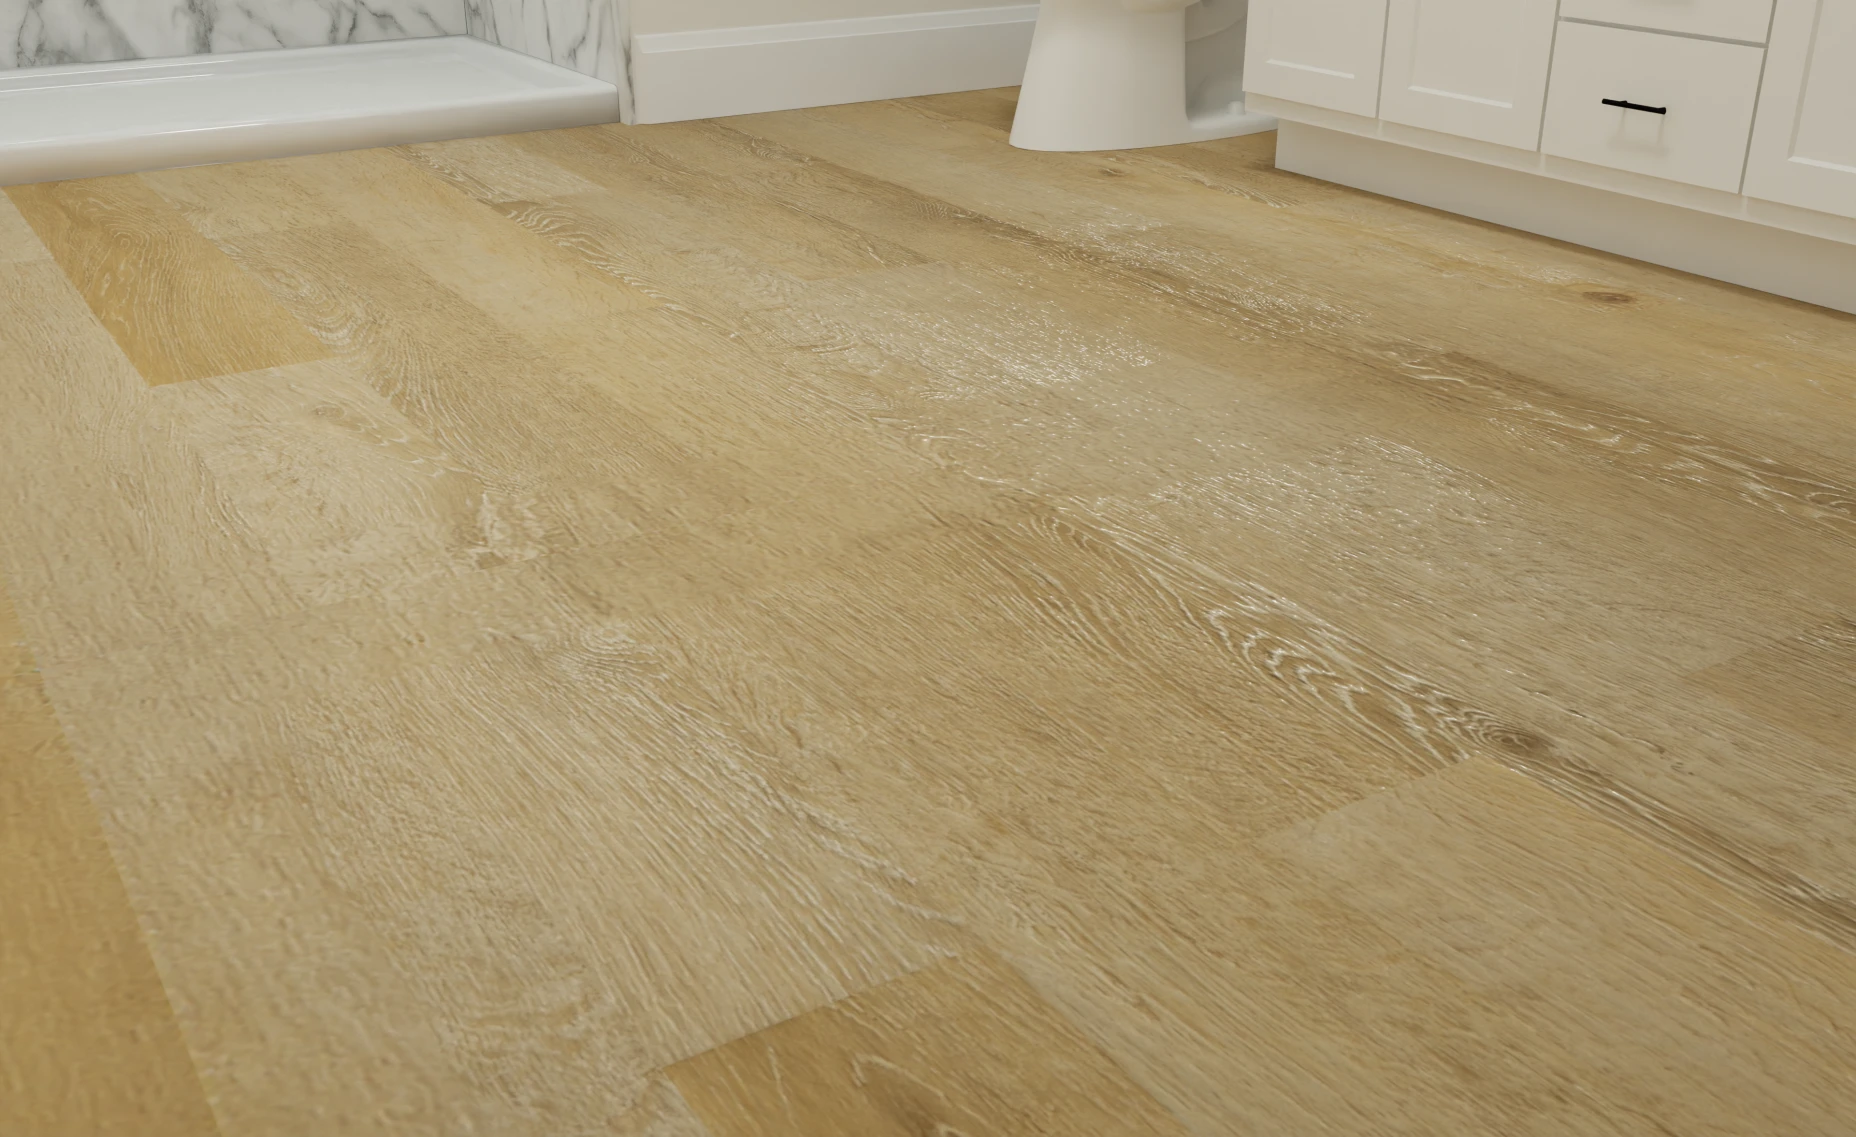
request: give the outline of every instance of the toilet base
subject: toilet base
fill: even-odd
[[[1275,129],[1274,117],[1246,111],[1241,96],[1242,26],[1236,26],[1216,44],[1209,38],[1194,46],[1229,57],[1211,76],[1193,76],[1202,98],[1216,91],[1226,95],[1213,106],[1201,107],[1189,104],[1185,0],[1172,11],[1133,10],[1121,0],[1043,0],[1011,137],[1012,145],[1027,150],[1072,152],[1129,149],[1203,141]]]

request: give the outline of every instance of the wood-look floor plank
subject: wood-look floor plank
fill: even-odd
[[[682,456],[623,415],[597,390],[562,376],[551,360],[508,334],[490,315],[360,229],[346,226],[240,236],[224,244],[247,269],[276,288],[281,301],[413,426],[484,484],[481,530],[500,560],[518,560],[627,533],[637,525],[639,507],[629,491],[641,472],[680,461]]]
[[[530,536],[500,519],[496,490],[407,421],[385,398],[340,362],[326,360],[160,388],[145,413],[176,452],[196,462],[217,489],[218,509],[261,550],[270,570],[302,604],[320,604],[404,589],[421,581],[468,572],[536,555]]]
[[[1856,945],[1856,864],[1836,613],[1856,612],[1855,467],[1847,452],[1856,321],[1278,173],[1260,137],[1132,155],[1032,155],[1004,145],[1009,96],[994,92],[642,129],[603,127],[146,175],[136,193],[224,256],[331,357],[149,389],[56,264],[32,254],[0,268],[0,563],[51,696],[227,1135],[705,1132],[662,1068],[705,1069],[713,1134],[979,1126],[895,1088],[860,1097],[840,1063],[861,1048],[1037,1125],[1069,1103],[1034,1080],[1093,1045],[1194,1133],[1839,1133],[1851,958],[1800,929]],[[772,1113],[763,1059],[798,1049],[828,1058],[804,1125]],[[988,944],[1023,978],[946,981]]]
[[[48,259],[51,255],[9,198],[0,194],[0,265]]]
[[[13,187],[6,191],[115,340],[151,384],[172,383],[307,361],[324,356],[323,348],[253,280],[189,225],[181,215],[133,176]]]
[[[1512,234],[1528,255],[1477,261],[1440,256],[1427,235],[1457,224],[1413,206],[1391,203],[1362,219],[1315,204],[1288,210],[1213,194],[1186,179],[1128,167],[1117,155],[1044,155],[1012,150],[994,132],[977,124],[899,114],[879,103],[729,120],[732,128],[1042,236],[1082,253],[1168,277],[1180,298],[1209,298],[1257,338],[1299,338],[1366,365],[1384,347],[1449,348],[1523,375],[1550,359],[1566,361],[1555,381],[1643,410],[1672,425],[1757,436],[1760,450],[1810,466],[1836,463],[1848,452],[1840,437],[1806,407],[1832,405],[1850,383],[1843,358],[1856,347],[1856,319],[1773,300],[1759,319],[1749,318],[1744,305],[1691,305],[1687,289],[1636,306],[1584,300],[1592,284],[1540,267],[1544,259],[1599,271],[1618,259]],[[1448,321],[1446,338],[1427,335],[1442,313],[1467,309],[1489,313],[1489,321]],[[1649,351],[1641,327],[1650,318],[1666,326],[1672,342]],[[1642,284],[1694,279],[1646,267],[1624,275]],[[1424,279],[1421,289],[1388,287],[1388,272]],[[1699,383],[1718,393],[1700,403],[1690,396]],[[1785,400],[1764,397],[1775,385],[1787,391]]]
[[[211,638],[181,639],[62,672],[55,687],[73,719],[78,756],[104,781],[98,800],[154,937],[208,1085],[231,1133],[454,1133],[474,1130],[596,1133],[648,1105],[650,1071],[954,954],[961,935],[919,898],[905,871],[872,858],[769,781],[730,730],[655,680],[664,662],[549,576],[546,560],[458,579],[420,604],[351,601]],[[143,708],[156,708],[169,729],[152,733]],[[609,551],[608,570],[626,561],[622,546]]]
[[[1779,642],[1756,648],[1693,675],[1690,680],[1752,716],[1818,742],[1842,754],[1856,753],[1856,621],[1842,619],[1818,626]]]
[[[716,1137],[910,1137],[926,1133],[972,1133],[1014,1137],[1087,1133],[1115,1137],[1184,1137],[1185,1129],[1063,1018],[1050,1009],[1012,970],[990,956],[967,956],[905,977],[676,1064],[668,1073]]]
[[[990,245],[930,223],[932,202],[852,174],[834,184],[830,170],[793,152],[728,142],[732,128],[694,124],[675,139],[674,154],[699,174],[746,162],[764,171],[747,183],[866,226],[905,225],[961,267],[902,268],[813,285],[779,316],[735,325],[771,347],[782,342],[870,374],[919,358],[940,364],[872,412],[979,475],[1039,494],[1113,494],[1118,526],[1203,548],[1317,607],[1341,597],[1347,623],[1463,676],[1453,686],[1559,740],[1519,762],[1562,789],[1659,834],[1836,935],[1856,934],[1846,883],[1855,868],[1834,839],[1851,787],[1841,758],[1778,743],[1786,762],[1745,762],[1775,743],[1696,703],[1681,674],[1850,600],[1844,478],[1770,460],[1731,435],[1703,436],[1465,360],[1408,390],[1408,376],[1289,344],[1232,342],[1209,324],[1170,323],[1162,295],[1131,296],[1125,321],[1104,301],[1103,274],[1066,264],[996,225]],[[1143,323],[1165,329],[1145,346],[1161,363],[1120,374],[1102,367],[1065,396],[1026,383],[980,337],[993,325],[1018,354],[1043,362],[1058,377],[1068,349],[1116,327],[1140,349]],[[1589,645],[1578,654],[1536,653],[1544,637]],[[1554,609],[1534,601],[1543,587],[1585,599]],[[1477,613],[1472,624],[1412,618],[1429,612]],[[1379,550],[1358,564],[1331,556],[1335,547]],[[988,280],[987,259],[1014,267],[1010,283]],[[1643,572],[1644,556],[1669,569],[1663,585]],[[1063,275],[1087,275],[1091,289],[1065,289]],[[1683,774],[1701,760],[1714,767],[1703,782]],[[1705,589],[1669,591],[1667,581],[1705,581]],[[1099,349],[1075,353],[1098,364],[1110,362]]]
[[[198,168],[144,176],[151,186],[185,210],[208,235],[231,237],[262,223],[269,230],[312,228],[335,217],[366,232],[495,319],[574,325],[607,321],[631,311],[656,306],[657,300],[529,233],[389,150],[362,150],[271,163],[266,186],[223,182]],[[255,217],[268,204],[276,213],[260,222]]]
[[[1787,927],[1672,858],[1489,763],[1471,762],[1268,839],[1267,852],[1358,918],[1387,931],[1406,949],[1436,961],[1461,984],[1466,1006],[1478,1009],[1469,1032],[1443,1044],[1546,1086],[1591,1094],[1625,1132],[1839,1133],[1856,1117],[1856,957]]]
[[[987,929],[1030,980],[1199,1133],[1507,1134],[1840,1133],[1848,1124],[1856,1066],[1848,1025],[1855,957],[1780,921],[1669,856],[1495,764],[1476,759],[1267,838],[1213,878],[1231,901],[1221,909],[1185,912],[1176,926],[1185,949],[1160,950],[1148,942],[1142,906],[1105,888],[1048,919]]]
[[[36,666],[4,582],[4,578],[0,578],[0,680],[13,678],[36,670]]]
[[[92,1137],[97,1134],[160,1134],[164,1137],[216,1137],[219,1131],[107,846],[85,786],[37,676],[0,674],[0,880],[0,1072],[0,1131],[36,1137]]]
[[[254,541],[228,521],[219,490],[153,414],[155,393],[125,357],[59,268],[48,261],[0,273],[0,390],[8,408],[0,423],[6,482],[0,497],[0,563],[10,577],[19,619],[42,667],[165,636],[179,630],[229,624],[293,607],[288,591]]]
[[[811,216],[716,183],[693,202],[674,187],[683,171],[653,154],[637,155],[602,136],[550,135],[499,140],[500,148],[439,143],[409,149],[412,159],[536,235],[602,271],[633,282],[650,292],[688,302],[691,286],[709,281],[757,307],[785,305],[802,280],[828,278],[891,265],[921,263],[917,254],[849,227]],[[746,214],[744,226],[721,229],[709,223],[702,202],[718,192]],[[537,193],[536,189],[565,182],[583,187],[572,192]]]

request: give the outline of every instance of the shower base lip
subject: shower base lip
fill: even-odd
[[[0,73],[0,185],[89,177],[174,167],[594,124],[619,119],[617,87],[523,54],[463,36],[255,52],[30,68]]]

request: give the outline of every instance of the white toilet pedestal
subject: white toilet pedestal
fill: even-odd
[[[1189,106],[1186,10],[1192,0],[1042,0],[1010,142],[1018,148],[1048,151],[1090,151],[1160,146],[1274,130],[1277,121],[1271,116],[1245,112],[1241,96],[1242,24],[1211,39],[1229,41],[1219,46],[1208,39],[1191,45],[1195,51],[1221,46],[1232,50],[1232,57],[1218,62],[1230,72],[1197,82],[1205,106]]]

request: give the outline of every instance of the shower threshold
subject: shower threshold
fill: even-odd
[[[617,121],[620,104],[617,87],[544,61],[465,36],[176,58],[42,67],[0,73],[0,185],[16,184]]]

